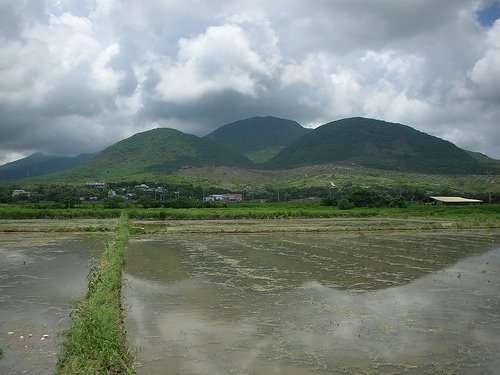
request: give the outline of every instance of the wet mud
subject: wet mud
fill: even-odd
[[[437,374],[442,373],[493,374],[500,372],[500,257],[500,235],[466,233],[341,235],[324,233],[308,234],[274,234],[213,235],[172,235],[162,238],[133,241],[129,247],[123,290],[127,329],[131,346],[138,348],[137,369],[138,374],[293,374],[384,373]]]
[[[68,326],[71,302],[83,298],[87,284],[87,277],[91,260],[98,257],[103,248],[103,243],[107,238],[103,235],[91,235],[25,234],[3,233],[0,237],[0,342],[4,355],[0,362],[0,374],[53,374],[59,354],[61,339],[60,332]]]

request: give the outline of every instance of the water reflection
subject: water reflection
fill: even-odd
[[[437,373],[441,372],[494,373],[499,371],[500,331],[500,235],[466,235],[462,234],[362,236],[314,235],[273,235],[200,236],[176,237],[165,240],[135,242],[130,248],[126,278],[125,299],[129,308],[126,323],[132,345],[142,348],[139,354],[139,373],[218,374],[295,374],[353,372],[385,373],[390,372]]]
[[[103,235],[66,235],[50,234],[3,234],[0,238],[0,346],[4,351],[4,357],[0,362],[0,374],[9,374],[28,373],[35,374],[52,374],[57,361],[60,341],[58,335],[69,321],[70,302],[82,297],[85,291],[89,263],[92,257],[97,257],[102,249]]]

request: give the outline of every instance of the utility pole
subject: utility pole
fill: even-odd
[[[491,194],[494,182],[493,177],[493,173],[491,170],[489,173],[491,179],[491,183],[492,185],[489,190],[489,204],[491,204]]]

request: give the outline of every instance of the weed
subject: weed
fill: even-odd
[[[77,308],[72,315],[72,326],[63,333],[65,340],[63,347],[63,353],[57,365],[57,374],[114,374],[133,373],[132,364],[132,357],[127,347],[126,339],[123,327],[123,316],[121,306],[121,297],[122,271],[125,249],[129,236],[129,222],[128,217],[124,211],[121,216],[115,239],[108,247],[99,260],[98,264],[93,266],[89,275],[89,284],[85,299],[77,304]]]

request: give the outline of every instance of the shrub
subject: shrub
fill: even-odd
[[[387,207],[392,199],[388,194],[374,190],[364,189],[358,189],[353,192],[348,196],[348,200],[356,207]]]
[[[338,208],[342,210],[346,210],[351,209],[355,207],[353,203],[350,201],[348,197],[342,196],[344,197],[339,198],[338,203]]]
[[[409,204],[408,203],[403,197],[399,196],[400,197],[396,197],[392,198],[389,204],[389,207],[398,208],[407,208]]]
[[[195,199],[190,198],[186,197],[179,197],[175,198],[169,199],[161,203],[163,207],[172,208],[197,208],[201,207],[203,203],[202,202]]]
[[[326,198],[322,198],[321,203],[322,206],[336,206],[338,203],[338,199],[335,197],[324,197]]]
[[[113,197],[107,198],[103,203],[103,207],[107,209],[115,209],[120,208],[124,206],[126,202],[125,201],[121,196],[115,196]]]

